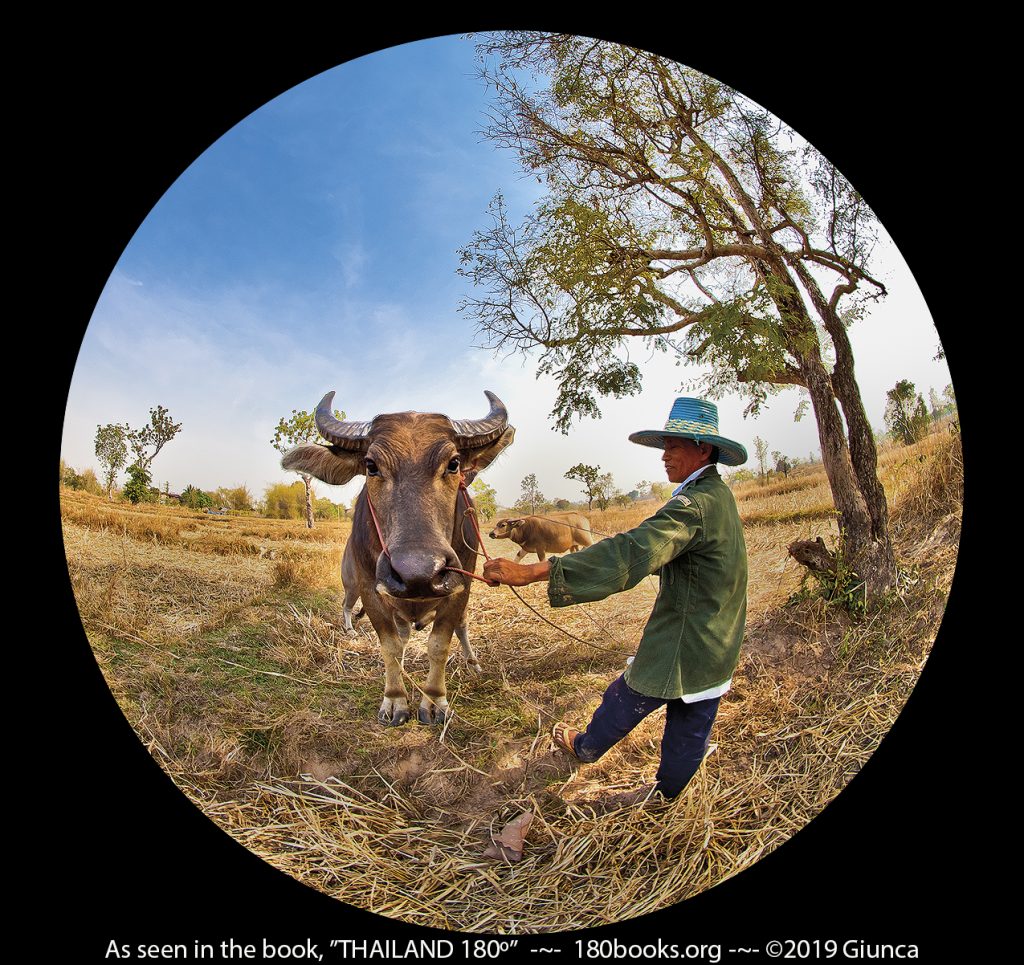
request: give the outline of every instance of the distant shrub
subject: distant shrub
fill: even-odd
[[[315,498],[313,502],[314,518],[322,520],[337,520],[345,518],[345,511],[342,506],[333,502],[329,499],[325,497]]]
[[[280,483],[269,486],[266,490],[263,504],[265,516],[275,519],[301,519],[305,517],[305,487],[301,481],[297,481],[289,485]]]
[[[70,466],[66,465],[61,461],[61,467],[60,484],[66,488],[87,492],[96,495],[103,495],[104,491],[93,469],[85,469],[80,473]]]
[[[157,494],[150,489],[151,473],[137,465],[133,465],[127,469],[129,480],[122,490],[122,497],[132,503],[137,504],[141,502],[157,502]]]

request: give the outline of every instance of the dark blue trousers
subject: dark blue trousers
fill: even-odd
[[[720,701],[720,697],[689,703],[676,699],[666,699],[643,695],[631,689],[621,674],[608,688],[586,731],[577,736],[573,745],[577,757],[584,762],[596,761],[656,709],[665,704],[666,717],[656,789],[669,799],[678,795],[697,770],[706,752],[710,734]]]

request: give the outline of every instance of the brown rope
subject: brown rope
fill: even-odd
[[[463,519],[468,515],[475,531],[480,549],[476,550],[468,545],[460,524],[459,532],[465,547],[478,556],[483,555],[486,561],[490,561],[478,522],[475,508],[471,502],[463,474],[458,488],[463,496],[466,508],[463,512]],[[523,598],[512,585],[508,587],[521,603],[541,620],[573,640],[595,649],[621,656],[631,654],[629,649],[617,650],[602,646],[576,636],[545,617]],[[374,525],[384,553],[390,557],[368,490],[367,499]],[[484,577],[457,567],[448,566],[446,569],[463,574],[491,586],[495,585]],[[615,636],[608,633],[607,627],[602,627],[595,618],[584,610],[585,615],[615,641]],[[570,526],[562,521],[548,519],[549,522]],[[531,518],[548,518],[531,514]],[[599,533],[596,535],[612,535]]]
[[[604,647],[587,640],[578,637],[561,627],[546,618],[522,597],[513,586],[509,585],[509,588],[518,599],[541,620],[559,631],[570,638],[587,646],[620,656],[628,655],[633,651],[627,650],[614,650],[610,648]],[[607,632],[607,629],[603,628]]]

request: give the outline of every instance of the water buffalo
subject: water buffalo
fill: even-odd
[[[453,420],[444,415],[409,412],[377,415],[371,422],[340,421],[332,415],[333,391],[324,396],[315,413],[316,427],[329,445],[305,444],[292,449],[281,459],[283,468],[306,473],[332,485],[343,485],[360,473],[368,477],[354,507],[352,532],[343,557],[342,576],[345,592],[346,625],[351,627],[351,607],[358,597],[380,640],[385,669],[384,697],[378,715],[382,723],[399,726],[409,719],[408,695],[403,682],[402,660],[411,629],[433,624],[427,645],[430,666],[417,716],[422,723],[443,723],[447,716],[445,669],[453,634],[457,632],[470,665],[478,665],[469,643],[465,615],[472,578],[456,570],[475,572],[478,540],[466,507],[473,504],[465,487],[513,441],[515,431],[499,398],[487,391],[491,411],[482,420]]]
[[[574,551],[593,544],[589,520],[578,512],[549,514],[545,516],[530,516],[500,520],[489,534],[491,538],[498,539],[508,538],[521,546],[515,561],[520,561],[528,553],[535,552],[539,560],[544,560],[548,552]]]

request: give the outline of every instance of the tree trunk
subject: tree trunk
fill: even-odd
[[[887,508],[875,470],[876,460],[874,444],[853,376],[853,359],[844,330],[836,348],[843,361],[831,377],[821,357],[820,342],[795,278],[789,273],[782,250],[774,250],[764,261],[755,263],[755,268],[766,280],[770,276],[775,281],[772,296],[780,315],[783,336],[797,359],[803,382],[810,395],[818,430],[823,465],[839,516],[842,549],[847,559],[846,568],[852,570],[864,583],[866,599],[874,600],[891,586],[894,576],[891,545],[886,526],[881,539],[876,537],[873,517],[869,509],[869,496],[877,512],[880,494],[882,519],[887,523]],[[818,311],[825,309],[830,321],[839,322],[825,302],[811,276],[797,265],[795,269]],[[840,397],[849,409],[857,449],[852,453],[837,401]],[[864,429],[869,442],[865,446]]]
[[[873,600],[891,586],[891,570],[886,566],[882,549],[872,536],[871,518],[859,487],[847,444],[842,419],[838,410],[830,379],[815,347],[811,352],[801,358],[801,365],[816,417],[823,465],[838,513],[843,548],[848,560],[848,566],[864,581],[866,599]]]
[[[860,493],[869,517],[869,531],[865,534],[855,533],[856,545],[850,545],[853,566],[865,582],[869,598],[886,592],[895,580],[896,567],[889,527],[888,507],[884,489],[878,477],[877,464],[877,446],[864,407],[854,371],[854,356],[845,327],[831,304],[826,302],[815,280],[803,265],[797,264],[795,268],[828,332],[836,351],[836,363],[830,380],[833,392],[842,407],[847,427],[850,457]]]
[[[314,524],[312,498],[312,485],[311,483],[312,477],[306,474],[300,474],[305,487],[306,517],[306,522],[307,528],[314,528]]]

